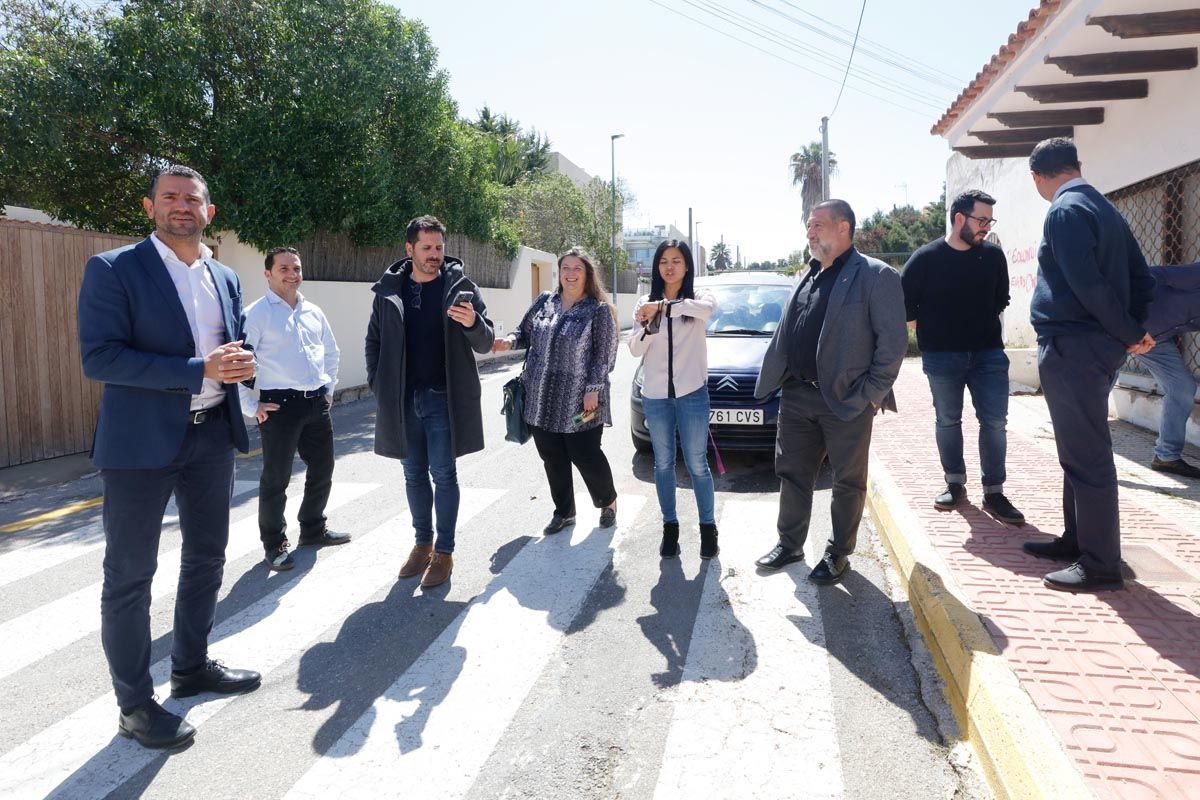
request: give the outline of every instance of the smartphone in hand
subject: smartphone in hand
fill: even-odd
[[[572,419],[574,426],[580,426],[593,420],[597,413],[598,409],[594,409],[591,411],[585,411],[575,415]]]
[[[474,292],[470,291],[459,291],[456,296],[453,303],[454,305],[458,305],[464,303],[472,304],[473,302]]]

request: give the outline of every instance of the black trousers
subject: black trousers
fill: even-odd
[[[813,492],[822,461],[828,455],[833,474],[831,510],[832,530],[825,550],[839,556],[847,556],[854,552],[866,496],[869,449],[873,426],[874,410],[869,408],[851,421],[842,420],[830,410],[819,389],[803,384],[793,384],[784,388],[780,403],[775,465],[781,484],[777,525],[780,544],[792,550],[801,550],[806,540],[811,520]]]
[[[572,518],[576,513],[573,484],[572,465],[578,470],[585,483],[595,508],[603,508],[614,502],[617,497],[610,465],[601,448],[602,426],[575,433],[557,433],[531,426],[534,442],[543,462],[550,489],[555,514]]]
[[[1126,358],[1125,345],[1104,333],[1086,333],[1040,338],[1038,344],[1039,376],[1052,423],[1059,460],[1064,473],[1063,490],[1064,539],[1076,544],[1081,554],[1080,562],[1090,573],[1111,576],[1119,574],[1121,561],[1117,479],[1108,419],[1108,399],[1118,371]]]
[[[331,490],[334,464],[333,429],[324,396],[305,398],[298,396],[281,397],[272,395],[268,391],[263,393],[266,401],[281,404],[259,427],[263,453],[263,463],[259,491],[259,524],[261,541],[266,549],[275,548],[286,539],[285,507],[287,487],[290,481],[294,457],[298,454],[307,467],[303,498],[298,515],[300,535],[319,535],[326,525],[325,510]]]
[[[207,638],[214,623],[217,598],[223,575],[233,484],[235,451],[228,419],[222,415],[189,427],[179,451],[170,464],[158,469],[103,469],[103,523],[106,541],[101,602],[101,638],[119,706],[129,709],[152,698],[154,687],[150,672],[151,633],[150,618],[152,580],[156,572],[163,514],[172,492],[176,496],[182,540],[181,559],[175,605],[171,656],[173,669],[185,671],[203,664],[207,656]]]

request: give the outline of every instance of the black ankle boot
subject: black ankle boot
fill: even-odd
[[[679,556],[680,550],[678,545],[679,529],[678,522],[664,522],[662,540],[660,547],[660,556],[664,558],[673,558]]]
[[[710,559],[719,554],[718,537],[718,531],[717,526],[713,523],[701,523],[700,528],[701,542],[700,553],[701,559]]]

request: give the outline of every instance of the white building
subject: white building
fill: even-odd
[[[969,188],[981,188],[997,198],[995,235],[1009,259],[1012,301],[1004,319],[1005,342],[1013,350],[1035,345],[1028,309],[1037,273],[1036,257],[1047,203],[1034,191],[1027,158],[1036,142],[1054,136],[1074,137],[1086,178],[1109,197],[1128,219],[1150,264],[1182,264],[1200,262],[1200,72],[1197,68],[1200,39],[1200,0],[1043,0],[931,129],[945,138],[955,151],[947,163],[947,198]],[[1113,396],[1122,417],[1156,428],[1158,418],[1154,380],[1131,365]],[[1036,386],[1036,369],[1029,351],[1014,353],[1014,379]],[[1200,351],[1193,333],[1183,348],[1194,370],[1200,373]],[[1188,438],[1200,442],[1200,427],[1191,424]]]

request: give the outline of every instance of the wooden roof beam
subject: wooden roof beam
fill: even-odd
[[[1100,53],[1063,56],[1046,56],[1045,63],[1056,65],[1072,76],[1093,76],[1195,69],[1198,64],[1198,48],[1180,48],[1156,50]]]
[[[1074,137],[1074,130],[1073,126],[1049,126],[998,130],[970,131],[970,135],[989,145],[1028,143],[1036,143],[1048,138],[1061,137]]]
[[[1087,107],[1083,108],[1005,112],[988,112],[987,117],[994,120],[1007,127],[1013,128],[1046,126],[1085,125],[1103,124],[1105,115],[1103,107]]]
[[[1131,79],[1127,80],[1080,82],[1076,83],[1017,86],[1015,90],[1025,94],[1040,103],[1087,102],[1127,99],[1145,99],[1149,92],[1148,79]]]
[[[1026,143],[988,145],[978,146],[962,146],[954,147],[953,150],[972,159],[988,159],[1022,157],[1029,157],[1036,143],[1030,142]]]
[[[1097,25],[1112,35],[1122,38],[1135,38],[1200,33],[1200,8],[1183,10],[1089,17],[1086,21],[1088,25]]]

